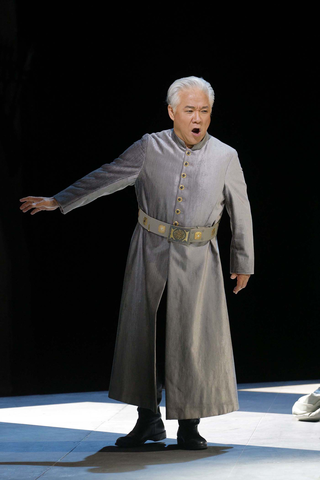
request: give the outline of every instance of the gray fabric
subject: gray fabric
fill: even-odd
[[[238,404],[232,347],[221,267],[216,237],[207,244],[199,243],[188,246],[168,242],[165,238],[147,231],[137,224],[133,234],[129,250],[123,288],[116,345],[109,394],[110,398],[156,411],[156,354],[155,349],[156,313],[167,281],[168,287],[166,343],[166,410],[168,419],[199,418],[227,413],[238,409]],[[139,207],[150,216],[167,223],[178,221],[181,226],[210,226],[219,220],[225,207],[229,213],[232,232],[230,255],[230,273],[253,274],[253,239],[250,209],[243,173],[235,150],[208,134],[200,143],[188,150],[172,129],[144,136],[112,163],[104,165],[55,196],[64,214],[103,195],[107,195],[134,184]],[[182,211],[179,215],[174,212],[178,208]],[[182,203],[176,200],[182,196]]]

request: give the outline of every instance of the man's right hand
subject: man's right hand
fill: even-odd
[[[59,206],[58,202],[56,201],[54,197],[33,197],[29,196],[21,199],[20,198],[20,202],[23,202],[20,208],[24,214],[25,213],[32,209],[31,216],[41,211],[52,211],[58,208]]]

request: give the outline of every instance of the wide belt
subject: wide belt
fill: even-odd
[[[158,220],[148,215],[139,208],[138,219],[140,225],[148,231],[163,237],[166,237],[169,242],[174,242],[186,245],[193,243],[200,243],[207,242],[214,238],[217,234],[219,222],[211,227],[185,227],[169,224]]]

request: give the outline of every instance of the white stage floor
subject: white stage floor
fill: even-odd
[[[320,422],[303,422],[295,420],[291,413],[292,405],[302,395],[313,392],[320,386],[320,380],[310,381],[239,385],[240,411],[230,414],[201,420],[199,431],[208,441],[208,450],[190,451],[179,450],[176,445],[177,420],[165,420],[165,404],[161,407],[168,437],[163,443],[148,442],[144,447],[125,450],[114,446],[115,440],[132,429],[137,419],[136,407],[122,404],[109,399],[106,392],[100,392],[0,398],[0,480],[58,480],[62,479],[93,480],[179,479],[291,480],[320,480]]]

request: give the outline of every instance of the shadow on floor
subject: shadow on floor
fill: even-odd
[[[160,442],[158,443],[148,443],[140,447],[130,448],[125,449],[114,446],[107,446],[93,454],[80,461],[39,462],[0,462],[0,466],[5,465],[25,466],[62,467],[87,468],[89,473],[121,473],[138,471],[154,465],[164,465],[185,463],[217,456],[226,453],[234,447],[222,446],[210,446],[205,450],[185,450],[181,449],[176,445],[168,445]],[[68,456],[73,456],[82,453],[72,452]]]

